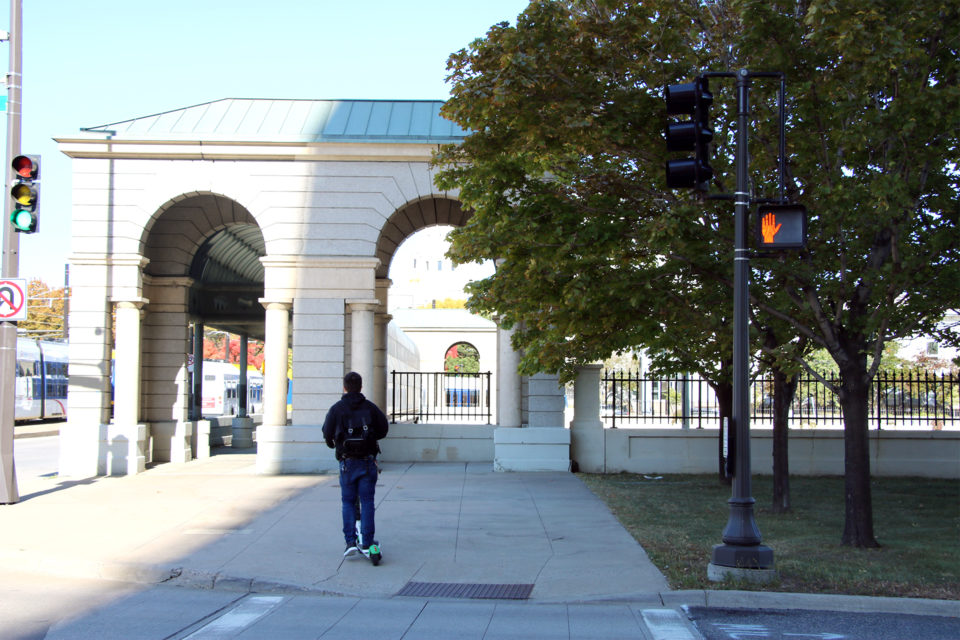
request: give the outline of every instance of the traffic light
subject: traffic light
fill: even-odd
[[[668,160],[666,164],[667,188],[691,188],[701,191],[707,191],[713,171],[709,164],[709,143],[714,135],[709,120],[709,111],[713,98],[709,91],[707,78],[699,77],[694,82],[667,86],[665,92],[666,108],[668,115],[691,115],[692,119],[680,122],[668,122],[666,129],[666,142],[668,151],[694,151],[694,157],[680,160]]]
[[[39,216],[38,204],[39,196],[39,184],[40,156],[17,155],[12,161],[13,177],[10,192],[13,203],[10,221],[16,232],[33,233],[38,230]]]
[[[805,247],[807,219],[805,206],[799,205],[763,205],[758,207],[756,231],[757,245],[758,249],[799,249]]]

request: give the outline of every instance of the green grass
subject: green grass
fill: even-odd
[[[772,547],[778,578],[773,584],[757,585],[710,582],[706,575],[713,545],[721,543],[721,534],[728,520],[731,489],[712,475],[664,475],[659,480],[633,474],[601,475],[577,474],[597,496],[603,499],[627,530],[640,543],[674,589],[714,589],[729,588],[811,593],[911,597],[960,600],[960,481],[917,478],[877,478],[872,482],[874,530],[880,549],[858,549],[840,546],[844,515],[842,477],[795,477],[790,480],[792,512],[773,515],[769,507],[772,497],[771,476],[754,477],[755,516],[765,545]]]

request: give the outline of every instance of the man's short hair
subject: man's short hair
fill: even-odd
[[[355,372],[351,371],[344,376],[343,381],[343,386],[346,392],[360,392],[362,388],[362,379],[361,375]]]

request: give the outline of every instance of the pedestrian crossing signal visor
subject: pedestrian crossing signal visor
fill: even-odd
[[[757,213],[756,230],[757,247],[761,249],[797,249],[804,248],[806,243],[807,218],[805,206],[799,205],[767,205],[758,207]]]

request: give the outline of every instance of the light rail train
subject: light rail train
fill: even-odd
[[[68,364],[68,346],[65,342],[46,341],[27,338],[17,338],[14,421],[49,419],[66,419],[67,406]]]

